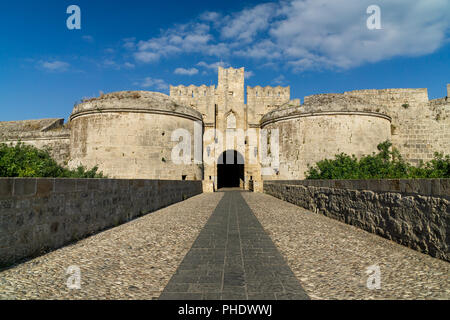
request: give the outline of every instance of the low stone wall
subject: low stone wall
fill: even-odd
[[[325,215],[376,234],[437,258],[450,261],[450,179],[419,179],[415,180],[313,180],[291,181],[264,181],[264,192],[317,213]]]
[[[202,181],[137,180],[95,179],[0,178],[0,268],[8,266],[25,258],[33,257],[96,233],[102,230],[119,225],[137,217],[186,199],[195,195],[202,193]]]

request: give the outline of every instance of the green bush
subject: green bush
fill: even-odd
[[[354,155],[350,156],[343,153],[336,155],[334,159],[327,159],[317,162],[315,166],[308,166],[308,170],[305,174],[307,179],[397,179],[434,178],[450,178],[450,155],[445,156],[441,153],[435,153],[434,159],[426,163],[421,162],[417,167],[411,165],[404,161],[399,152],[395,149],[390,150],[392,146],[392,142],[386,141],[378,145],[379,153],[365,156],[358,160]]]
[[[36,147],[24,144],[20,142],[13,146],[9,146],[6,144],[0,144],[0,177],[48,177],[79,178],[103,178],[104,176],[101,172],[97,173],[98,167],[96,166],[89,170],[81,166],[74,170],[70,170],[62,167],[52,158],[47,150],[36,149]]]

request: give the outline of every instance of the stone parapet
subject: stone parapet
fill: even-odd
[[[176,116],[186,118],[193,120],[202,121],[202,117],[201,113],[188,106],[178,104],[170,97],[162,93],[143,91],[124,91],[120,92],[116,92],[104,95],[100,97],[86,100],[75,106],[70,117],[70,122],[76,118],[85,115],[107,113],[127,112],[160,114]]]
[[[291,181],[264,181],[264,192],[276,197],[307,209],[355,226],[416,250],[450,262],[449,250],[450,246],[450,179],[418,179],[416,180],[313,180]]]
[[[37,256],[106,229],[122,224],[135,218],[202,193],[202,181],[196,181],[89,179],[19,178],[0,178],[0,267],[6,267],[23,259]]]

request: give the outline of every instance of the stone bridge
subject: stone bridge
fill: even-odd
[[[272,299],[450,299],[449,273],[450,267],[448,262],[424,254],[355,227],[299,207],[266,194],[246,192],[238,190],[226,190],[218,193],[204,193],[177,203],[41,256],[0,271],[0,299],[213,299]],[[66,272],[71,265],[80,268],[80,289],[69,289],[67,284],[74,275]],[[374,266],[380,270],[379,286],[374,288],[368,270]]]

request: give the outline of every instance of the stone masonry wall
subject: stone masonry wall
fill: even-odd
[[[64,123],[64,119],[41,119],[37,120],[12,121],[4,122],[0,122],[0,143],[12,144],[13,145],[20,141],[25,144],[31,145],[39,149],[47,149],[52,157],[60,165],[66,166],[69,160],[70,154],[70,129]]]
[[[5,267],[29,257],[37,256],[49,250],[56,249],[66,244],[82,239],[107,228],[113,227],[145,214],[186,199],[202,192],[202,181],[135,180],[98,179],[0,178],[0,268]]]
[[[266,87],[257,86],[253,88],[247,85],[247,98],[248,120],[249,124],[258,124],[261,118],[267,113],[276,109],[285,103],[290,102],[290,87],[283,87],[279,86],[275,87],[266,86]]]
[[[345,95],[360,97],[372,104],[375,105],[392,118],[391,132],[393,145],[397,148],[405,159],[413,164],[418,164],[421,160],[425,162],[432,159],[434,152],[442,152],[448,154],[450,143],[450,100],[447,98],[438,99],[429,101],[428,96],[427,89],[385,89],[383,90],[363,90],[346,92]]]
[[[386,140],[390,139],[390,123],[389,119],[378,114],[368,113],[342,112],[333,114],[328,113],[300,114],[284,120],[273,122],[262,127],[268,130],[279,130],[279,170],[263,177],[264,180],[287,180],[304,179],[308,166],[312,166],[319,161],[327,158],[331,158],[340,153],[354,154],[358,157],[377,151],[377,145]]]
[[[170,86],[170,97],[182,105],[188,106],[193,108],[202,113],[204,123],[213,123],[214,119],[215,93],[215,86],[208,86],[204,85],[200,86],[193,86],[195,85],[185,86],[182,85],[178,86]]]
[[[130,179],[138,178],[145,179],[181,180],[184,175],[187,180],[202,180],[202,170],[196,163],[178,164],[172,161],[172,151],[179,141],[172,141],[172,133],[176,130],[181,128],[187,130],[192,138],[194,135],[194,122],[189,119],[167,115],[159,114],[124,112],[118,113],[110,113],[104,112],[86,116],[78,117],[71,121],[72,132],[71,137],[71,160],[68,167],[75,168],[81,164],[89,168],[97,165],[100,171],[111,178]],[[195,139],[191,138],[191,155],[193,155]]]
[[[450,261],[450,179],[420,179],[416,180],[313,180],[291,181],[264,181],[264,192],[271,195],[310,210],[355,226],[388,239],[443,260]]]

